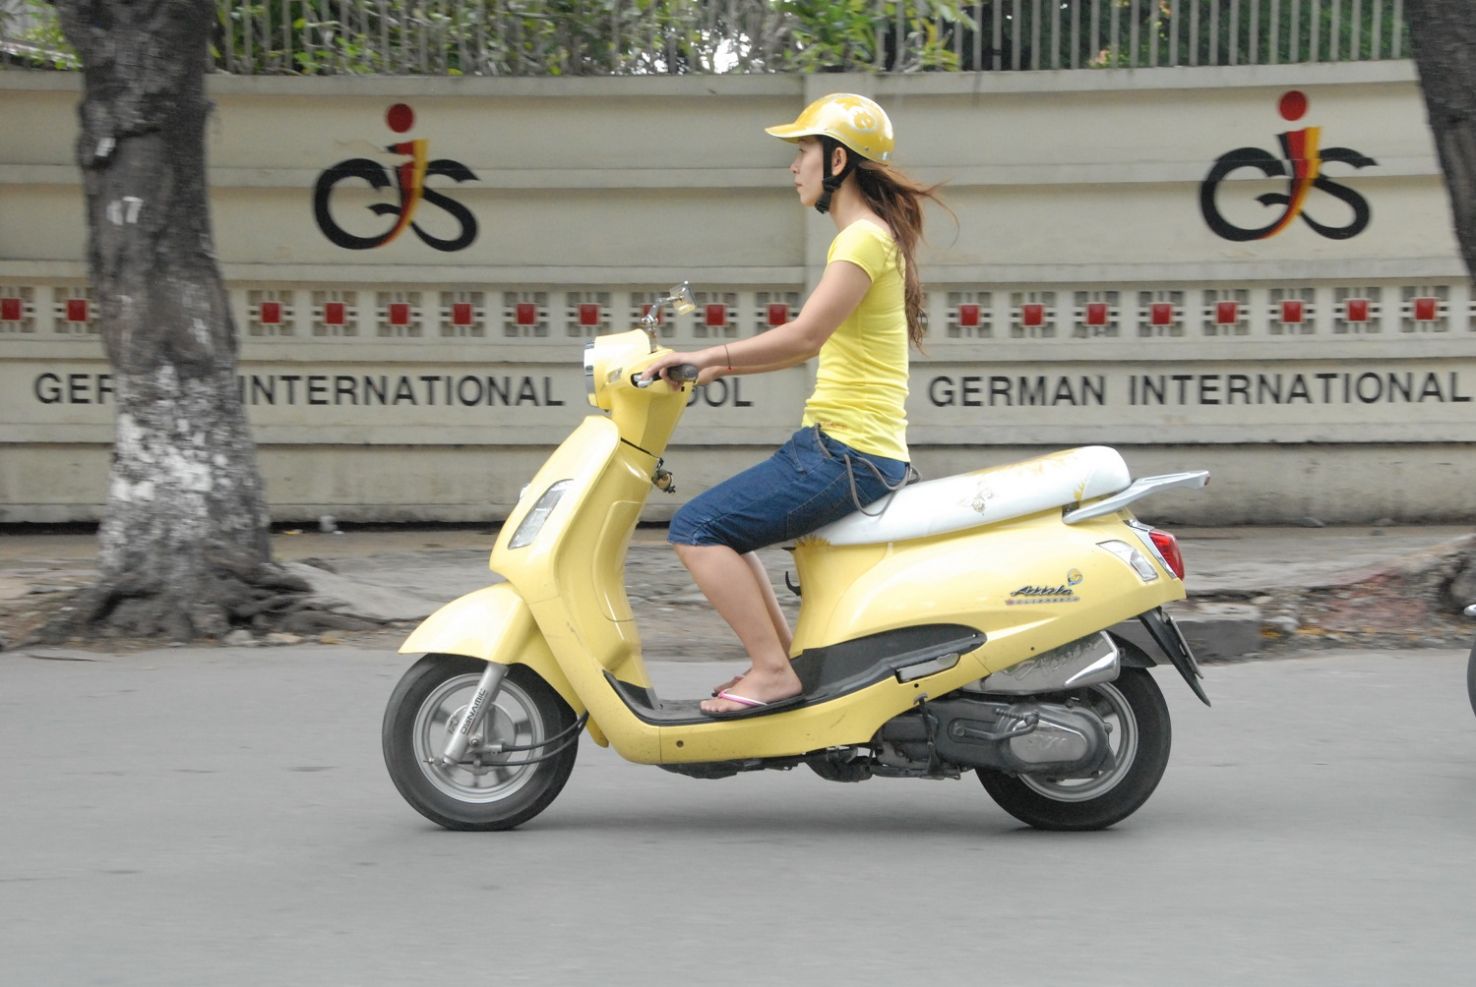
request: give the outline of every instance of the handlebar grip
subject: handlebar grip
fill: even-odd
[[[679,364],[668,368],[664,376],[665,379],[680,383],[695,382],[699,377],[700,369],[692,364]],[[659,378],[644,379],[640,374],[633,374],[631,379],[632,385],[638,388],[647,388]]]

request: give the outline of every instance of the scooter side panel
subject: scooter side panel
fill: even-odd
[[[1063,525],[1056,510],[960,534],[890,544],[879,555],[873,546],[829,546],[817,542],[802,543],[796,552],[805,602],[794,644],[795,652],[922,622],[959,623],[978,628],[989,638],[978,656],[988,671],[996,671],[1185,595],[1182,584],[1168,572],[1146,583],[1097,543],[1110,539],[1135,541],[1119,514],[1072,526]]]
[[[867,743],[884,722],[916,705],[924,697],[937,698],[956,686],[944,688],[932,684],[943,676],[934,676],[913,682],[902,683],[890,678],[831,702],[758,717],[660,728],[660,763],[672,764],[792,756],[828,747]],[[959,684],[982,677],[982,667],[966,655],[952,674],[960,677]]]

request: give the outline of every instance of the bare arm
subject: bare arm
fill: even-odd
[[[668,367],[679,364],[695,364],[701,372],[700,384],[728,374],[750,374],[791,367],[813,358],[829,338],[862,301],[871,285],[869,277],[860,267],[848,261],[838,261],[828,265],[819,283],[797,316],[789,322],[752,337],[691,352],[668,354],[643,371],[643,378],[657,377]]]

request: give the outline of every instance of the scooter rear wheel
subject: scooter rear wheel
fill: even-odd
[[[1109,827],[1135,812],[1153,792],[1166,769],[1171,743],[1171,727],[1167,705],[1155,681],[1145,669],[1125,668],[1116,681],[1093,686],[1053,699],[1074,697],[1091,705],[1110,724],[1115,764],[1096,776],[1077,778],[1053,778],[1031,775],[1014,775],[981,767],[976,773],[988,794],[1009,814],[1034,827],[1047,830],[1091,830]]]
[[[387,769],[397,789],[411,806],[437,824],[452,830],[501,830],[513,828],[534,817],[549,805],[566,784],[577,756],[577,735],[572,733],[541,748],[497,754],[477,751],[494,743],[527,747],[546,742],[572,727],[576,718],[566,703],[537,673],[523,665],[512,666],[486,711],[465,757],[450,767],[439,763],[451,729],[464,714],[487,663],[462,655],[428,654],[408,670],[392,693],[383,720],[382,743]]]

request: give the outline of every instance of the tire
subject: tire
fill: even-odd
[[[977,769],[977,774],[986,791],[1002,809],[1026,824],[1044,830],[1094,830],[1108,827],[1131,815],[1148,799],[1166,770],[1171,744],[1171,727],[1167,706],[1155,681],[1145,669],[1127,667],[1115,681],[1049,697],[1054,701],[1073,699],[1090,704],[1112,725],[1111,741],[1117,764],[1098,776],[1056,779],[1033,775],[1014,775],[991,769]]]
[[[386,767],[397,789],[410,805],[436,824],[452,830],[505,830],[521,825],[545,809],[561,791],[572,771],[578,748],[577,735],[562,738],[546,748],[477,756],[471,752],[451,769],[438,764],[451,725],[463,714],[487,665],[484,661],[462,656],[434,654],[424,656],[405,673],[390,697],[383,721],[382,742]],[[483,741],[525,746],[548,740],[573,726],[577,719],[567,704],[537,673],[523,665],[512,665],[484,715]],[[567,741],[567,746],[545,760],[526,763],[549,754]]]
[[[1468,697],[1474,713],[1476,713],[1476,645],[1473,646],[1468,662],[1467,677]]]

